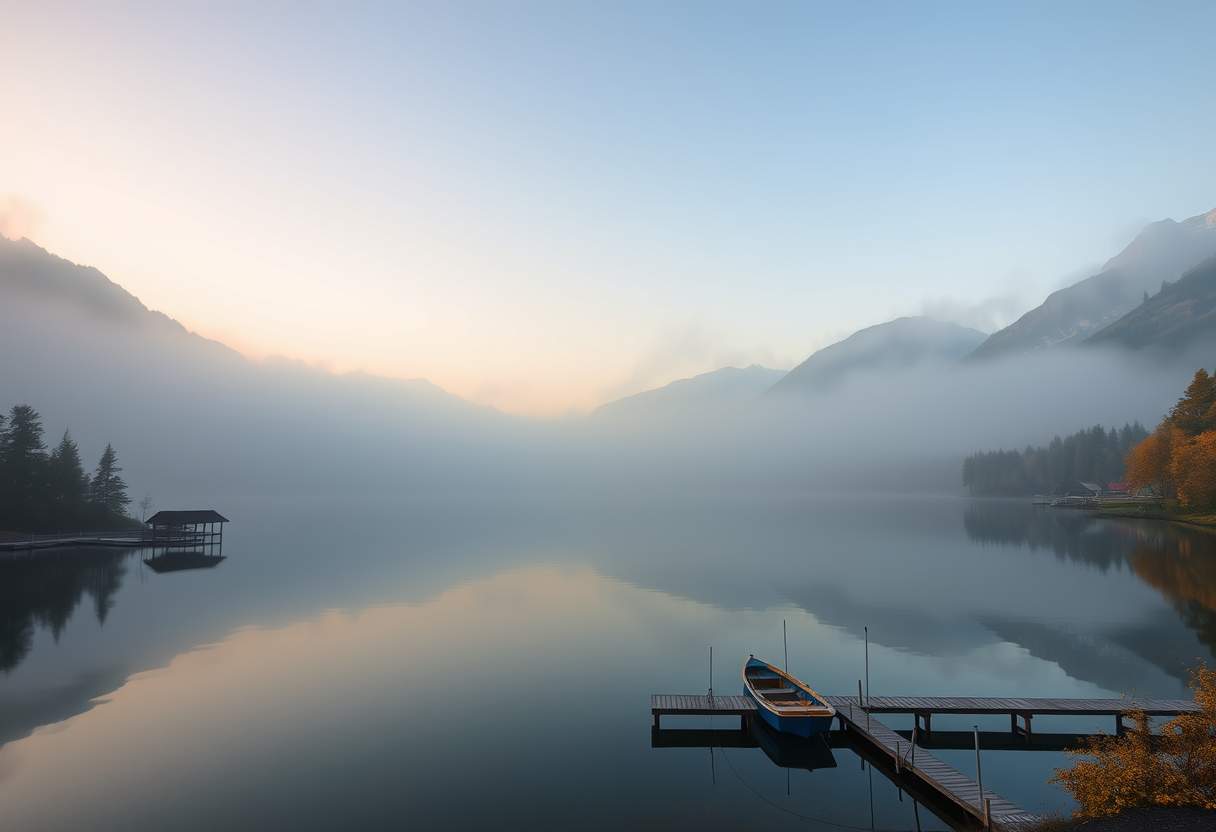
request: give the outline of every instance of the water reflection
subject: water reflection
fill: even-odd
[[[1130,523],[1100,519],[1094,512],[1033,505],[1026,500],[969,500],[964,513],[964,526],[969,537],[976,542],[1020,545],[1033,550],[1047,549],[1059,557],[1093,566],[1103,571],[1123,564],[1135,543],[1136,535]]]
[[[1113,641],[1183,681],[1189,667],[1216,654],[1216,532],[1161,522],[1104,518],[1090,511],[1049,509],[1016,501],[975,501],[968,506],[963,519],[968,535],[975,541],[1050,550],[1059,558],[1105,571],[1126,569],[1166,599],[1176,614],[1162,611],[1138,622],[1131,620],[1111,634]],[[1111,678],[1109,658],[1091,639],[1064,636],[1039,622],[992,617],[988,623],[1003,636],[1069,667],[1074,674],[1098,680],[1108,688],[1127,690]],[[1206,649],[1197,651],[1193,643],[1176,637],[1178,623],[1191,630]]]
[[[91,601],[93,613],[99,625],[104,624],[126,572],[126,560],[130,553],[122,550],[64,549],[35,556],[17,556],[0,559],[0,672],[9,673],[30,653],[37,627],[46,627],[56,641],[86,595]]]
[[[781,655],[781,619],[790,620],[790,668],[825,692],[853,692],[862,670],[862,629],[870,626],[873,688],[877,693],[1093,696],[1117,694],[1181,695],[1184,669],[1213,646],[1214,539],[1184,528],[1033,508],[1021,502],[930,500],[792,500],[670,505],[514,505],[412,509],[368,503],[322,514],[311,505],[258,506],[258,523],[242,524],[241,554],[217,568],[160,576],[118,553],[89,553],[88,559],[0,563],[0,647],[7,662],[0,693],[0,744],[0,780],[0,823],[49,813],[39,828],[71,828],[87,811],[93,828],[170,825],[180,812],[168,797],[148,799],[141,777],[193,795],[198,827],[393,825],[399,812],[419,824],[547,826],[559,815],[579,826],[696,825],[712,829],[755,824],[755,790],[788,810],[857,825],[868,822],[869,784],[849,750],[834,749],[837,768],[777,768],[757,746],[729,750],[742,781],[710,771],[704,747],[649,751],[644,700],[649,693],[705,690],[705,646],[726,658],[715,687],[735,691],[739,673],[729,656]],[[1030,808],[1067,809],[1047,782],[1055,751],[991,763],[996,790]],[[907,827],[910,808],[876,782],[879,825]],[[83,785],[78,809],[55,805],[53,784],[64,777]],[[90,783],[90,766],[121,768],[110,797]],[[473,780],[477,799],[504,812],[502,822],[466,805]],[[438,802],[457,807],[448,817],[419,806]],[[258,774],[240,781],[224,771],[252,769]],[[580,822],[591,805],[603,822]]]

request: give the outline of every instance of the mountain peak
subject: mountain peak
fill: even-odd
[[[1178,222],[1168,218],[1146,225],[1125,248],[1105,263],[1100,272],[1048,296],[1042,304],[1028,312],[1008,327],[993,334],[972,355],[977,358],[1022,353],[1063,344],[1078,343],[1116,321],[1139,305],[1145,293],[1155,292],[1165,281],[1172,281],[1216,253],[1216,209]]]
[[[879,370],[897,371],[928,362],[956,361],[969,353],[984,340],[986,334],[961,325],[924,316],[909,316],[899,318],[859,330],[843,340],[817,351],[792,370],[771,389],[776,392],[821,390],[843,380],[854,372]]]

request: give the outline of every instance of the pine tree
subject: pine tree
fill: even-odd
[[[78,447],[66,430],[61,441],[51,453],[48,462],[48,473],[49,495],[55,523],[60,529],[80,524],[85,518],[90,482],[83,469]]]
[[[125,516],[125,508],[131,501],[126,492],[126,484],[118,474],[123,470],[117,464],[116,454],[111,445],[107,444],[90,485],[90,501],[96,511],[106,519],[117,519]]]
[[[24,530],[39,528],[46,520],[46,455],[40,415],[29,405],[17,405],[12,408],[0,451],[0,526]]]

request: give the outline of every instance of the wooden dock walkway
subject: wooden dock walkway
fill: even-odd
[[[1170,716],[1198,712],[1201,708],[1192,699],[1105,698],[943,697],[889,696],[868,698],[865,706],[869,713],[911,714],[915,717],[918,729],[925,734],[931,733],[931,718],[935,714],[977,715],[1009,714],[1012,733],[1030,735],[1032,716],[1055,715],[1086,716],[1114,716],[1116,732],[1123,732],[1122,719],[1131,712],[1140,711],[1149,716]],[[857,697],[827,696],[827,700],[837,708],[857,705]]]
[[[1038,715],[1115,716],[1117,728],[1121,728],[1122,718],[1132,711],[1142,711],[1151,716],[1174,716],[1200,710],[1193,700],[1155,699],[1090,699],[986,697],[870,697],[868,708],[862,708],[855,697],[825,696],[836,709],[842,730],[886,757],[897,775],[916,779],[945,802],[976,823],[998,829],[1013,830],[1028,829],[1043,819],[984,787],[982,795],[978,783],[931,754],[922,743],[914,743],[874,717],[879,713],[912,714],[917,720],[916,737],[929,733],[932,714],[1010,714],[1011,732],[1029,738],[1031,717]],[[757,709],[753,699],[736,695],[710,697],[705,695],[656,694],[651,696],[651,710],[654,729],[659,729],[661,716],[739,716],[743,725]]]
[[[709,696],[703,695],[656,694],[651,696],[651,710],[654,729],[661,729],[660,716],[666,715],[697,716],[737,715],[745,719],[756,711],[756,705],[752,699],[743,695]]]
[[[168,546],[173,547],[195,545],[203,539],[199,536],[188,533],[168,535],[148,529],[135,529],[75,532],[62,534],[34,534],[13,536],[9,539],[0,539],[0,552],[27,553],[59,548],[86,547],[139,548]]]
[[[913,744],[876,718],[862,710],[855,702],[836,705],[839,719],[845,731],[884,751],[892,759],[896,772],[919,779],[934,792],[981,825],[1004,830],[1029,829],[1044,819],[1027,811],[987,788],[981,789],[977,782],[941,760],[919,745],[913,748]]]

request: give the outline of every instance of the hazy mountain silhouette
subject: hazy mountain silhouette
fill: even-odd
[[[37,407],[51,436],[70,426],[89,464],[107,442],[115,443],[133,489],[155,482],[161,499],[184,490],[214,494],[217,488],[260,490],[269,485],[316,491],[343,485],[411,481],[419,488],[436,489],[453,476],[466,482],[481,479],[467,470],[480,445],[518,431],[518,420],[465,401],[424,380],[392,380],[359,373],[335,374],[289,360],[252,361],[220,343],[193,334],[172,318],[154,311],[95,269],[70,263],[27,240],[0,239],[0,409],[25,401]]]
[[[1205,339],[1216,339],[1216,256],[1185,273],[1178,281],[1164,286],[1160,291],[1114,323],[1089,338],[1085,343],[1106,346],[1114,345],[1134,349],[1156,348],[1173,352]]]
[[[1106,263],[1098,273],[1069,287],[1054,292],[1039,306],[1031,310],[1009,326],[991,335],[973,354],[976,359],[1023,353],[1063,344],[1077,343],[1117,320],[1142,303],[1144,297],[1216,253],[1216,210],[1178,222],[1168,219],[1147,225],[1126,248]]]
[[[593,417],[619,419],[686,416],[707,410],[718,410],[743,406],[753,401],[784,376],[786,371],[753,365],[744,368],[728,367],[672,382],[662,387],[649,390],[604,404],[592,413]]]
[[[865,371],[896,371],[923,364],[954,362],[969,353],[985,338],[984,333],[957,324],[939,321],[926,317],[905,317],[860,330],[842,341],[817,351],[778,381],[772,388],[773,393],[824,391],[839,383],[852,374]]]

